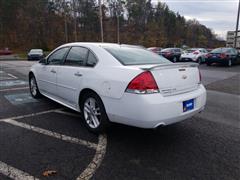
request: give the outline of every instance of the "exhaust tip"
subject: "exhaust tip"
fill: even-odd
[[[160,123],[156,125],[155,128],[156,129],[160,129],[164,127],[165,125],[166,127],[165,123]]]

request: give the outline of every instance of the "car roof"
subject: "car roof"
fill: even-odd
[[[41,49],[32,49],[29,51],[44,51]]]
[[[61,46],[61,47],[72,46],[93,46],[104,47],[102,46],[107,47],[124,47],[122,46],[127,47],[140,48],[144,49],[144,47],[139,45],[140,46],[136,45],[124,44],[111,43],[95,42],[75,42],[73,43],[68,43]]]

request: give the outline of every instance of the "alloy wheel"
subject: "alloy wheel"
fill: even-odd
[[[231,67],[232,65],[232,60],[230,60],[232,59],[228,60],[228,66]]]
[[[36,81],[34,77],[33,76],[30,80],[30,90],[32,95],[35,96],[37,95],[37,86]]]
[[[177,58],[175,56],[173,59],[174,64],[177,60]]]
[[[84,102],[84,107],[83,111],[85,120],[89,127],[94,129],[98,128],[98,127],[100,124],[101,123],[100,120],[101,115],[100,108],[97,102],[94,98],[90,97]]]

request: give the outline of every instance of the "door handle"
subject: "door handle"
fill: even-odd
[[[82,75],[82,74],[78,72],[73,74],[76,76],[81,77]]]
[[[57,72],[53,69],[52,68],[50,72],[55,73]]]

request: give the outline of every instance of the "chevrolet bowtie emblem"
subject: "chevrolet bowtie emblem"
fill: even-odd
[[[182,79],[186,79],[187,77],[188,76],[184,75],[183,74]]]

